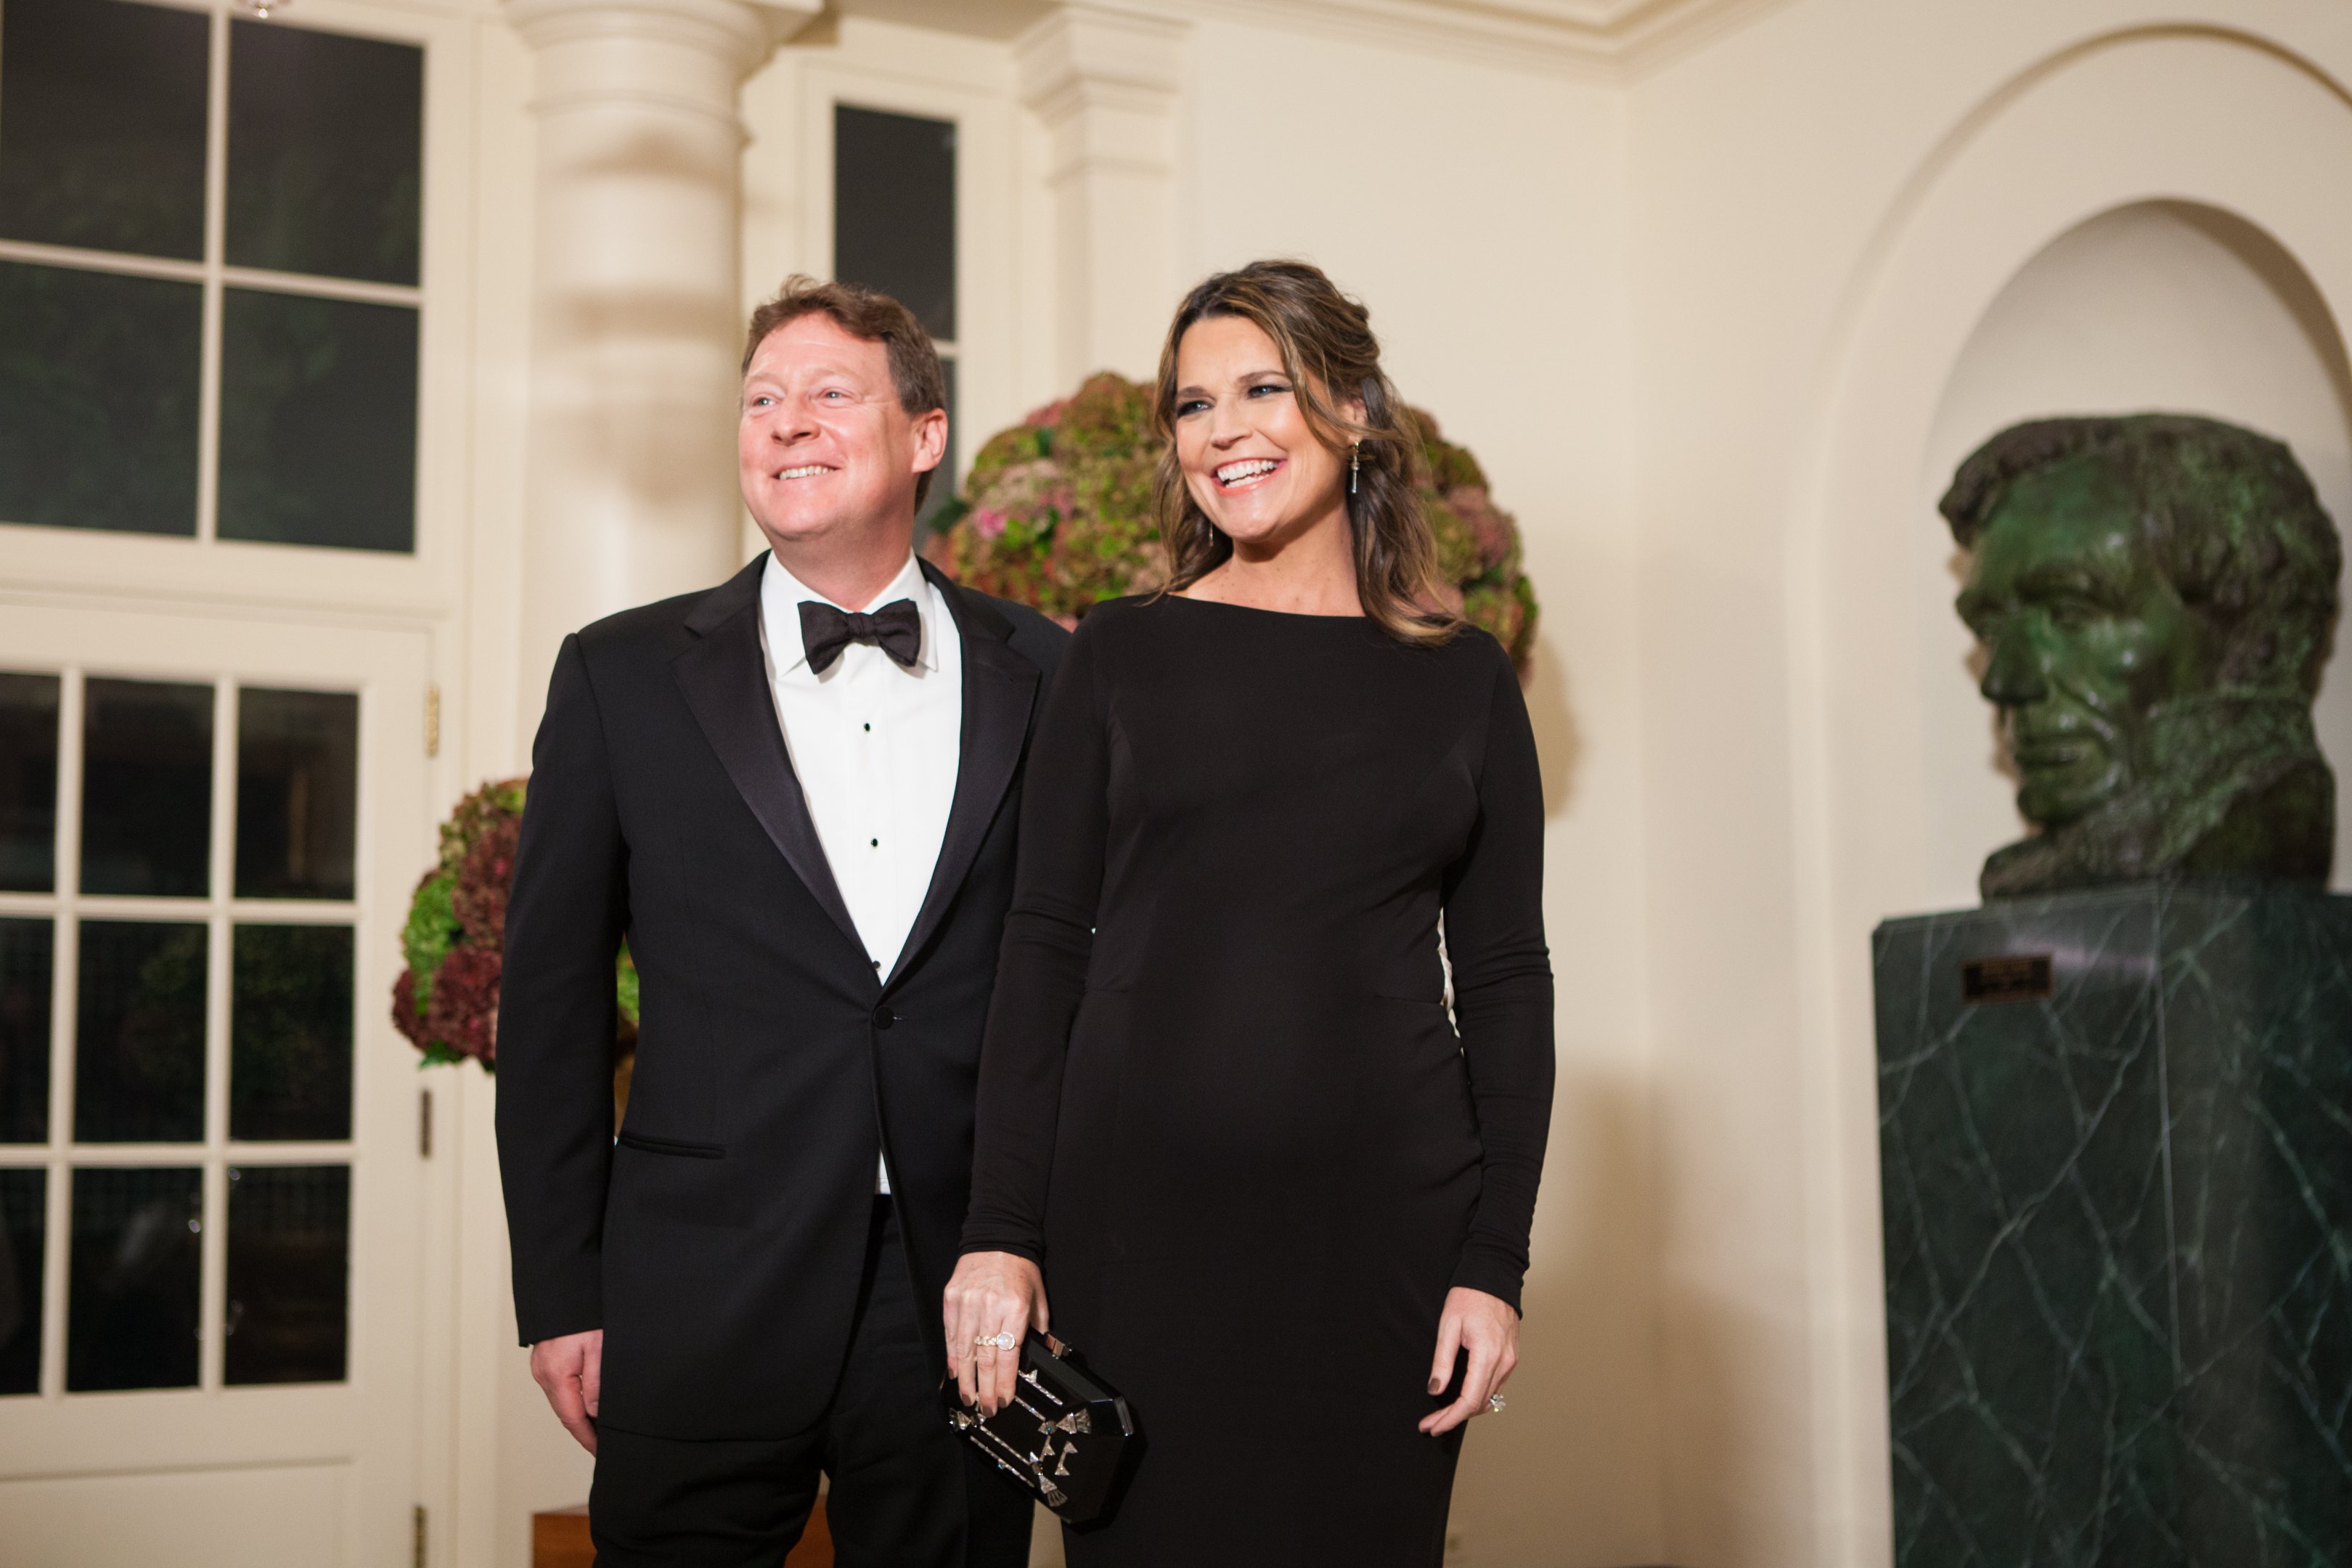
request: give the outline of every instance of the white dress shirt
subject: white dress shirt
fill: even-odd
[[[869,612],[901,599],[913,599],[922,626],[921,654],[914,667],[901,668],[880,647],[853,641],[823,674],[810,669],[797,607],[804,600],[835,603],[800,583],[770,553],[761,580],[761,623],[768,675],[787,750],[829,868],[877,977],[892,973],[927,895],[948,822],[959,770],[962,710],[961,640],[947,605],[910,555],[899,574],[867,605],[835,607]],[[877,1191],[889,1191],[886,1165]]]

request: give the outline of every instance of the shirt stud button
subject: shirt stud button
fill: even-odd
[[[878,847],[878,838],[873,838],[869,840],[869,847]]]

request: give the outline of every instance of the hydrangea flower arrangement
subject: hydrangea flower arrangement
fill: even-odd
[[[960,581],[985,592],[1032,605],[1068,626],[1097,600],[1152,590],[1166,578],[1168,563],[1151,508],[1152,478],[1161,447],[1150,426],[1151,387],[1105,372],[1089,379],[1073,395],[1034,411],[986,443],[974,458],[961,503],[924,546],[927,558]],[[1496,637],[1526,676],[1538,617],[1534,592],[1523,571],[1517,525],[1492,499],[1484,472],[1468,450],[1444,439],[1433,416],[1408,409],[1423,447],[1422,498],[1436,537],[1440,576],[1465,618]]]
[[[439,860],[418,884],[401,937],[406,965],[394,986],[393,1016],[396,1028],[422,1051],[424,1066],[472,1059],[495,1071],[498,1003],[505,917],[525,797],[526,779],[515,778],[488,784],[462,799],[439,830]],[[633,1049],[638,1020],[638,979],[625,947],[616,963],[618,1014],[616,1057]]]

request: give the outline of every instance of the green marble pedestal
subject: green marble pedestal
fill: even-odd
[[[2032,900],[1885,922],[1874,939],[1897,1568],[2318,1568],[2352,1564],[2352,899],[2273,889],[2243,894],[2148,886]]]

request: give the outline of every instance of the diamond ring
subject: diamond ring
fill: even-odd
[[[1489,1395],[1486,1402],[1487,1413],[1492,1414],[1499,1414],[1506,1408],[1507,1401],[1501,1394],[1496,1393]]]
[[[991,1336],[982,1336],[976,1339],[975,1344],[981,1347],[1009,1351],[1016,1347],[1019,1342],[1016,1336],[1008,1330]]]

